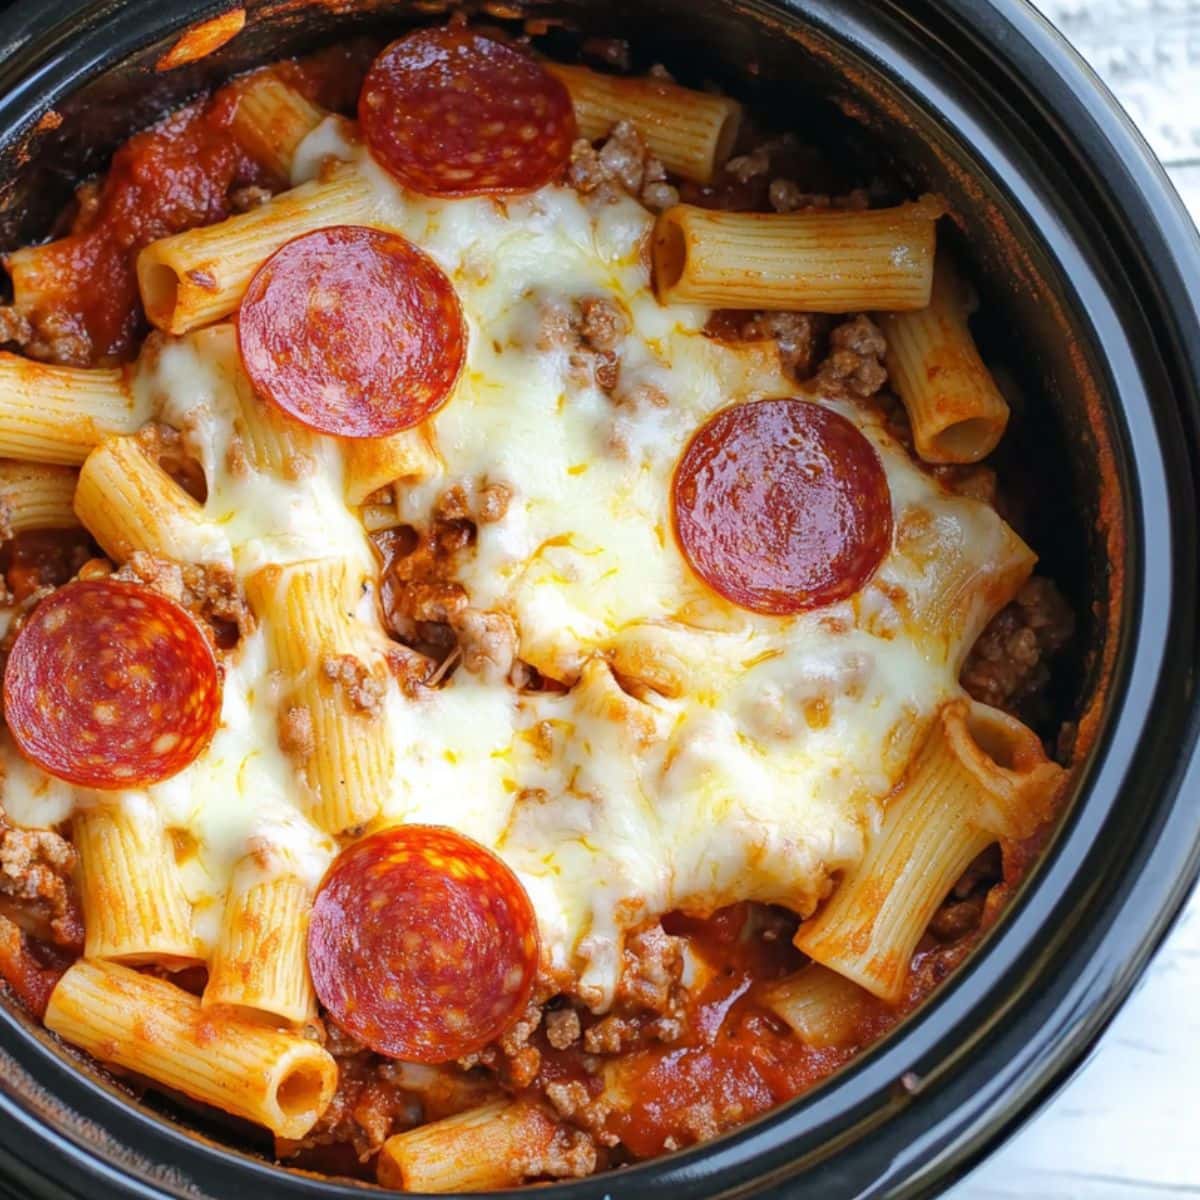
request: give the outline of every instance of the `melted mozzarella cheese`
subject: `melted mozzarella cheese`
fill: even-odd
[[[632,198],[597,206],[558,186],[521,199],[436,201],[405,194],[346,137],[344,124],[326,121],[297,154],[296,183],[331,155],[356,160],[375,190],[375,222],[397,230],[428,251],[455,283],[470,330],[468,362],[453,398],[428,424],[443,469],[424,483],[397,489],[397,519],[421,527],[446,487],[502,482],[513,496],[502,519],[482,526],[459,575],[474,607],[509,612],[518,628],[520,655],[570,690],[523,694],[458,670],[444,687],[410,700],[392,683],[383,710],[398,766],[381,802],[381,820],[446,823],[494,848],[522,877],[538,915],[546,964],[598,1011],[612,1002],[625,932],[677,906],[704,913],[741,898],[781,903],[807,915],[862,852],[863,838],[931,715],[955,690],[963,630],[920,620],[931,554],[954,552],[980,582],[1016,540],[989,508],[945,493],[862,410],[835,404],[878,448],[891,488],[896,529],[920,529],[918,557],[897,543],[870,586],[849,601],[794,617],[765,617],[730,606],[692,574],[673,539],[668,501],[674,464],[693,431],[723,405],[789,390],[772,350],[725,346],[702,335],[707,309],[659,306],[650,289],[647,244],[653,217]],[[205,755],[176,777],[147,790],[171,827],[189,832],[196,851],[183,865],[201,942],[211,947],[234,864],[250,850],[267,848],[315,883],[338,847],[305,818],[293,766],[277,746],[276,693],[259,632],[243,640],[227,665],[221,727]],[[358,515],[345,505],[339,443],[318,437],[311,472],[289,481],[235,470],[236,350],[231,335],[170,340],[144,359],[140,379],[162,419],[182,430],[209,481],[206,514],[220,531],[240,578],[266,563],[335,555],[373,562]],[[547,309],[598,296],[616,305],[630,328],[619,347],[620,379],[612,397],[577,377],[570,344],[551,344],[542,321]],[[51,824],[69,811],[71,791],[10,755],[4,805],[23,824]]]

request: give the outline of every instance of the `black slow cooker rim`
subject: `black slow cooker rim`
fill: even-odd
[[[538,1191],[563,1200],[624,1194],[735,1195],[775,1185],[783,1193],[798,1169],[821,1195],[923,1195],[967,1169],[1059,1084],[1103,1031],[1181,907],[1200,868],[1200,813],[1186,802],[1200,782],[1194,750],[1200,727],[1196,698],[1196,449],[1200,442],[1200,327],[1193,288],[1200,279],[1200,241],[1154,158],[1119,108],[1061,38],[1029,6],[1004,0],[914,0],[905,11],[889,0],[890,34],[906,29],[904,78],[921,77],[923,102],[940,92],[937,75],[911,39],[930,38],[975,57],[990,86],[1020,91],[1042,138],[1085,165],[1106,208],[1092,215],[1121,254],[1101,273],[1045,194],[1015,176],[1010,189],[1022,211],[1046,215],[1040,231],[1054,260],[1071,270],[1076,298],[1101,336],[1110,388],[1124,400],[1116,441],[1129,487],[1127,581],[1122,647],[1105,734],[1084,779],[1089,801],[1076,807],[1050,855],[989,944],[894,1038],[863,1057],[830,1085],[718,1142],[614,1175]],[[0,1044],[9,1060],[0,1080],[0,1168],[25,1195],[162,1195],[362,1196],[361,1189],[280,1173],[269,1165],[192,1137],[138,1110],[49,1051],[42,1038],[6,1010],[0,1013]],[[135,4],[49,0],[31,17],[19,6],[0,18],[0,141],[8,141],[102,66],[226,4]],[[1111,890],[1101,893],[1077,878],[1076,863],[1088,858],[1127,778],[1159,796],[1152,833],[1129,856]],[[772,5],[753,1],[741,7],[797,13],[887,74],[899,71],[897,50],[847,2],[790,0]],[[950,100],[946,117],[991,142],[978,116]],[[1061,920],[1063,934],[1049,943],[1046,928]],[[996,145],[995,164],[1014,157]]]

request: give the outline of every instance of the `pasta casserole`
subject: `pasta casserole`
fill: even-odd
[[[237,78],[130,138],[103,177],[83,183],[50,239],[6,255],[12,298],[0,316],[0,494],[4,579],[0,976],[31,1014],[138,1092],[152,1090],[292,1165],[415,1191],[468,1191],[591,1174],[710,1139],[809,1089],[891,1028],[939,984],[993,922],[1050,828],[1065,785],[1070,738],[1052,744],[1051,665],[1073,636],[1071,611],[1025,541],[1020,492],[996,468],[1014,389],[984,362],[971,326],[976,297],[938,195],[909,195],[765,126],[735,98],[679,85],[660,67],[634,74],[623,42],[587,42],[571,64],[550,59],[525,36],[455,20],[382,43],[354,42]]]

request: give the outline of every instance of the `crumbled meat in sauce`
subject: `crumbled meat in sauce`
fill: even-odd
[[[597,1163],[596,1147],[590,1136],[582,1131],[563,1127],[558,1129],[549,1146],[528,1158],[523,1173],[526,1177],[559,1179],[580,1178],[590,1175],[595,1171]]]
[[[129,358],[145,328],[133,269],[137,254],[147,243],[172,233],[221,220],[231,212],[230,191],[256,182],[257,169],[227,132],[233,106],[219,94],[215,98],[190,105],[129,140],[116,153],[104,182],[81,198],[72,227],[64,236],[36,250],[22,252],[12,269],[17,309],[28,320],[29,330],[17,343],[32,357],[70,365],[87,366]]]
[[[516,626],[509,614],[498,611],[488,611],[467,607],[458,612],[452,622],[462,654],[462,664],[464,669],[490,683],[499,683],[508,678],[515,660],[518,642]]]
[[[332,681],[353,712],[369,717],[377,716],[382,709],[386,693],[385,682],[376,675],[356,656],[348,654],[326,656],[321,663],[322,672],[326,678]]]
[[[230,205],[233,212],[238,213],[249,211],[262,205],[272,198],[274,194],[269,188],[258,185],[249,185],[233,190],[230,195]]]
[[[862,189],[838,191],[841,181],[817,149],[803,144],[793,135],[769,136],[756,131],[751,121],[744,125],[736,152],[708,185],[682,180],[679,185],[679,197],[683,202],[709,208],[757,212],[790,211],[796,208],[866,207]]]
[[[781,362],[789,375],[799,381],[807,380],[815,371],[827,342],[833,319],[823,314],[761,311],[749,312],[718,310],[709,320],[705,330],[710,336],[726,341],[747,341],[774,340],[777,345]]]
[[[579,1040],[582,1031],[579,1014],[572,1007],[547,1011],[545,1022],[547,1040],[553,1049],[564,1050]]]
[[[388,1137],[420,1123],[423,1119],[419,1099],[387,1079],[376,1056],[360,1052],[341,1055],[333,1044],[326,1046],[336,1056],[339,1072],[338,1085],[331,1103],[302,1141],[277,1142],[277,1153],[282,1157],[293,1157],[318,1147],[342,1144],[351,1145],[360,1162],[365,1162],[374,1156]]]
[[[27,830],[12,826],[0,811],[0,977],[35,1016],[41,1016],[54,986],[72,960],[83,951],[84,928],[73,876],[78,858],[72,844],[53,830]]]
[[[771,209],[780,214],[801,210],[829,210],[863,211],[870,207],[870,195],[867,189],[859,188],[841,195],[805,192],[794,180],[774,179],[769,186],[768,199]]]
[[[311,713],[307,707],[292,705],[281,707],[279,713],[279,743],[282,751],[298,763],[304,763],[310,758],[315,748],[315,733]]]
[[[10,307],[0,307],[0,345],[15,345],[19,347],[27,345],[33,340],[33,333],[31,324],[25,316],[14,308]]]
[[[649,152],[641,135],[632,122],[623,119],[617,123],[599,149],[586,139],[580,138],[573,144],[567,175],[568,182],[583,195],[602,203],[613,203],[625,194],[637,197],[651,211],[661,211],[679,201],[679,191],[668,180],[666,171],[661,162]]]
[[[226,648],[255,629],[253,614],[239,588],[232,568],[222,564],[179,563],[159,557],[145,551],[136,551],[115,574],[115,578],[143,584],[175,600],[200,620],[203,626],[211,629],[218,645]]]
[[[888,377],[882,360],[886,351],[886,341],[881,331],[866,315],[858,315],[834,327],[829,337],[829,355],[816,371],[815,386],[827,394],[844,394],[857,399],[868,399],[882,388]]]
[[[662,1014],[672,1012],[675,990],[682,974],[684,942],[668,934],[656,924],[627,938],[623,953],[623,967],[617,990],[617,1000],[637,1009]]]
[[[0,908],[27,931],[58,946],[77,949],[82,945],[83,926],[71,879],[78,859],[74,847],[64,838],[51,830],[27,830],[16,828],[4,822],[0,826],[0,897],[9,903],[0,902]]]
[[[573,1080],[568,1082],[552,1082],[546,1086],[546,1097],[560,1117],[568,1120],[576,1118],[591,1103],[591,1095],[586,1085],[579,1081]]]
[[[400,685],[402,692],[410,699],[419,695],[422,688],[428,684],[438,666],[436,660],[400,643],[388,648],[385,653],[388,669]]]
[[[545,299],[540,306],[536,348],[545,351],[560,348],[567,350],[567,377],[570,384],[578,389],[593,386],[610,394],[618,383],[620,363],[618,350],[629,328],[628,318],[616,304],[604,297],[586,297],[570,302],[561,298]]]
[[[1043,693],[1049,681],[1048,659],[1069,643],[1074,631],[1074,615],[1052,580],[1035,575],[1025,583],[1013,601],[993,617],[970,652],[961,675],[962,686],[977,700],[1022,717],[1032,700]]]

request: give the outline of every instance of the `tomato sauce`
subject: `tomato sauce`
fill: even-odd
[[[856,1047],[817,1051],[809,1048],[758,1001],[760,987],[798,969],[806,960],[791,945],[790,928],[771,940],[763,939],[757,907],[739,903],[704,921],[673,915],[663,922],[669,933],[688,937],[695,954],[712,976],[691,999],[685,1038],[673,1044],[650,1044],[625,1057],[617,1068],[617,1092],[628,1101],[610,1116],[607,1124],[634,1157],[648,1157],[706,1138],[764,1112],[805,1090],[850,1059]]]
[[[72,530],[30,530],[20,532],[0,546],[0,572],[14,603],[19,605],[41,588],[58,587],[72,579],[85,562],[99,554],[89,534],[82,529]]]
[[[43,1018],[51,993],[76,956],[77,952],[63,951],[36,941],[22,932],[15,922],[6,918],[0,921],[0,976],[27,1010],[39,1020]]]
[[[809,960],[791,945],[797,920],[782,910],[741,902],[702,920],[674,913],[662,920],[665,931],[686,938],[702,969],[702,984],[689,996],[682,1037],[668,1043],[643,1037],[636,1047],[606,1061],[601,1074],[590,1074],[579,1044],[558,1052],[539,1042],[543,1060],[539,1085],[571,1080],[583,1083],[592,1099],[607,1103],[603,1131],[619,1138],[626,1152],[635,1159],[648,1158],[719,1135],[794,1098],[826,1078],[887,1032],[939,985],[975,942],[977,933],[947,946],[929,940],[915,958],[908,994],[894,1007],[865,998],[856,1038],[844,1045],[817,1049],[807,1045],[763,1002],[763,988],[803,967]]]
[[[12,265],[18,299],[33,293],[33,307],[21,306],[33,327],[47,337],[68,335],[73,350],[56,355],[86,366],[131,358],[145,330],[135,275],[136,256],[147,243],[177,232],[223,219],[231,212],[229,193],[235,187],[257,182],[261,173],[229,136],[228,127],[236,105],[230,94],[219,94],[210,101],[193,104],[127,141],[114,155],[110,171],[96,193],[86,192],[67,235],[38,249]]]
[[[121,362],[134,357],[147,327],[138,291],[135,269],[138,252],[152,241],[227,218],[234,210],[233,193],[246,186],[283,185],[243,151],[229,132],[240,94],[237,81],[204,100],[195,102],[129,139],[116,151],[104,180],[79,189],[65,235],[7,262],[23,312],[52,361],[84,366]],[[335,110],[353,107],[367,62],[367,44],[352,43],[298,62],[280,64],[279,73],[319,104]]]

